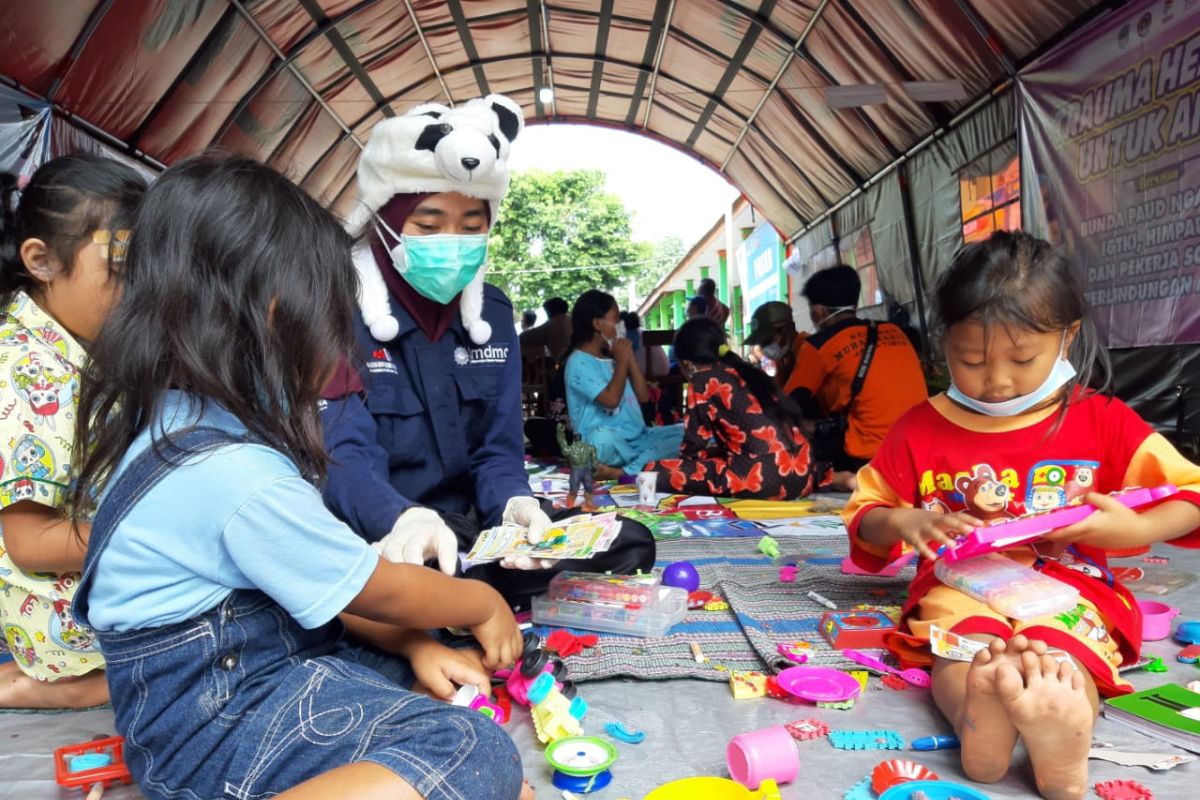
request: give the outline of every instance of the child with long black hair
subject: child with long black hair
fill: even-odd
[[[83,565],[89,523],[81,520],[78,538],[63,510],[76,464],[72,452],[80,369],[86,360],[85,346],[93,339],[117,294],[129,219],[145,188],[145,181],[131,166],[96,156],[69,156],[53,160],[39,167],[21,191],[16,177],[4,175],[0,203],[0,382],[0,524],[0,628],[13,661],[0,665],[0,708],[78,708],[108,702],[103,659],[91,632],[77,623],[70,607]]]
[[[348,236],[330,214],[280,174],[245,158],[202,156],[175,164],[151,186],[134,220],[123,294],[94,344],[81,398],[77,449],[83,461],[74,495],[77,513],[100,494],[75,610],[95,631],[106,655],[117,729],[126,739],[126,761],[147,797],[476,798],[511,800],[523,794],[519,756],[501,727],[475,712],[438,703],[408,690],[413,673],[384,675],[363,665],[361,651],[344,643],[338,614],[359,615],[370,628],[419,629],[452,625],[471,629],[490,668],[511,664],[522,646],[519,629],[501,596],[484,583],[452,578],[422,566],[390,563],[326,510],[315,484],[327,467],[318,412],[319,390],[354,345],[351,323],[357,289]],[[442,674],[441,659],[409,654],[413,669]],[[426,650],[430,642],[414,636],[410,644]]]
[[[897,422],[870,463],[858,473],[858,490],[844,510],[854,562],[875,572],[910,548],[923,555],[903,610],[904,637],[893,637],[888,644],[909,661],[929,660],[929,631],[933,625],[989,644],[970,664],[938,658],[933,668],[933,699],[960,737],[963,769],[972,780],[992,783],[1007,773],[1017,737],[1023,738],[1041,795],[1055,800],[1081,798],[1087,790],[1087,761],[1099,695],[1123,694],[1132,690],[1118,669],[1137,660],[1141,643],[1141,614],[1133,597],[1108,568],[1106,551],[1171,540],[1188,547],[1200,546],[1200,471],[1122,402],[1106,396],[1108,359],[1068,260],[1047,243],[1022,232],[999,232],[962,250],[937,286],[936,307],[951,384],[949,390],[914,407]],[[1080,590],[1079,606],[1061,613],[1017,621],[937,580],[933,567],[937,548],[987,521],[1058,507],[1083,500],[1099,509],[1081,522],[1002,552],[1007,557]],[[1181,493],[1138,514],[1108,495],[1118,489],[1174,483]],[[1062,663],[1046,654],[1048,645],[1070,654]]]
[[[796,499],[832,482],[829,465],[813,461],[810,445],[800,426],[802,418],[797,405],[781,393],[767,374],[744,361],[728,347],[724,330],[713,320],[703,316],[687,321],[675,335],[674,352],[689,385],[684,437],[678,458],[664,458],[646,467],[659,473],[659,491],[718,496],[780,500]]]
[[[647,427],[640,406],[649,400],[648,385],[635,360],[632,345],[625,336],[618,306],[613,295],[597,290],[587,290],[577,299],[572,309],[572,328],[571,350],[566,359],[565,373],[568,409],[574,431],[595,447],[601,464],[596,476],[602,479],[614,479],[641,471],[646,463],[677,451],[683,430],[681,425]]]

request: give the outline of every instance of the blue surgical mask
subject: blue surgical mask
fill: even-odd
[[[448,303],[463,291],[476,276],[486,260],[488,240],[487,234],[439,234],[419,236],[397,235],[381,220],[377,220],[398,243],[388,250],[395,269],[415,291],[427,298],[443,305]],[[387,241],[377,227],[381,241]]]
[[[955,386],[951,378],[951,384],[946,393],[948,398],[965,407],[982,414],[997,417],[1007,417],[1019,415],[1039,405],[1052,396],[1076,376],[1076,369],[1065,356],[1065,333],[1059,354],[1053,367],[1041,385],[1030,393],[999,402],[991,403],[969,397]]]

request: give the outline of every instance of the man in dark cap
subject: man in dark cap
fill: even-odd
[[[836,471],[856,471],[871,459],[889,429],[901,415],[928,396],[918,355],[903,330],[893,323],[862,320],[856,316],[861,284],[856,269],[840,264],[814,273],[800,292],[808,300],[811,319],[816,331],[802,343],[785,391],[800,404],[808,420],[813,420],[810,432],[817,458],[832,462]]]
[[[770,301],[759,306],[754,311],[751,321],[751,332],[745,340],[746,345],[759,347],[763,355],[776,365],[775,380],[780,389],[786,387],[795,365],[800,346],[806,336],[796,330],[792,307],[782,301]]]

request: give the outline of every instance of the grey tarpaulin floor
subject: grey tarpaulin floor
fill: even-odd
[[[928,692],[872,690],[850,712],[797,707],[770,700],[733,701],[725,684],[688,680],[661,682],[609,680],[581,685],[581,694],[592,707],[584,722],[587,733],[602,733],[604,723],[617,719],[648,734],[640,746],[617,744],[621,756],[613,768],[614,784],[596,795],[599,799],[638,798],[667,780],[696,775],[724,775],[724,745],[736,734],[806,716],[820,717],[835,728],[897,730],[907,739],[947,730],[928,698]],[[51,753],[55,747],[112,732],[112,714],[106,711],[52,715],[0,715],[0,800],[55,800],[83,796],[55,786]],[[813,800],[838,799],[886,756],[879,752],[844,752],[821,740],[800,743],[801,773],[797,782],[783,788],[783,798]],[[1092,761],[1091,780],[1133,779],[1148,787],[1159,800],[1190,800],[1200,795],[1200,762],[1192,762],[1165,773]],[[524,754],[527,775],[539,789],[538,798],[558,798],[562,795],[550,785],[550,772],[537,745],[527,713],[519,712],[508,727]],[[1131,678],[1137,687],[1146,688],[1168,680],[1184,683],[1200,678],[1200,669],[1174,661],[1179,647],[1168,640],[1147,644],[1147,652],[1163,656],[1171,671],[1163,676],[1136,671]],[[1115,744],[1118,749],[1166,753],[1175,752],[1169,745],[1101,719],[1095,739]],[[1019,751],[1014,768],[1003,782],[982,789],[995,798],[1034,797],[1029,776]],[[917,754],[919,760],[947,779],[962,780],[955,750]],[[1200,586],[1198,582],[1161,598],[1183,609],[1182,619],[1200,618]],[[1200,552],[1160,546],[1155,551],[1170,557],[1170,566],[1200,573]],[[112,800],[142,797],[133,787],[105,793]],[[1141,559],[1125,559],[1116,563],[1134,565]]]

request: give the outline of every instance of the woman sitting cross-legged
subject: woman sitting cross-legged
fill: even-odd
[[[631,343],[620,329],[619,309],[613,295],[590,289],[577,298],[572,311],[573,334],[565,368],[568,407],[572,429],[595,448],[601,465],[595,470],[598,479],[617,479],[622,473],[637,474],[647,462],[677,452],[682,434],[682,425],[646,427],[640,405],[649,399],[647,383],[635,360]]]
[[[706,316],[687,321],[677,332],[673,348],[689,386],[685,432],[679,457],[662,459],[646,467],[658,473],[658,491],[692,494],[778,500],[793,500],[822,488],[836,488],[830,465],[813,461],[810,444],[800,427],[801,412],[793,401],[781,394],[771,378],[729,349],[723,329]],[[848,473],[835,476],[843,481],[851,477]]]

